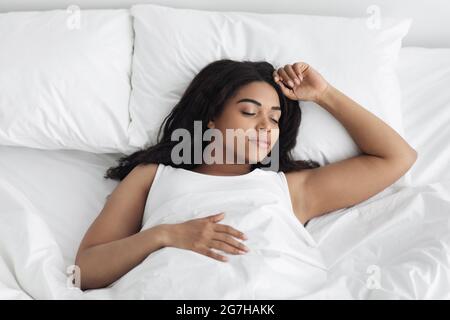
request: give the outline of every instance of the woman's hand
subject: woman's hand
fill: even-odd
[[[223,219],[225,213],[221,213],[202,218],[195,219],[177,224],[168,224],[169,229],[167,232],[167,246],[175,247],[194,251],[199,253],[221,261],[228,261],[227,257],[216,253],[210,248],[218,249],[231,254],[245,254],[249,249],[243,244],[234,238],[238,238],[243,240],[247,239],[243,233],[227,225],[220,224],[216,223]]]
[[[325,92],[329,85],[325,79],[315,70],[309,65],[303,62],[298,62],[291,65],[289,64],[284,67],[274,71],[273,76],[275,81],[281,88],[285,96],[292,100],[304,100],[317,102],[322,94]]]

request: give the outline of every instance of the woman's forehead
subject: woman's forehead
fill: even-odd
[[[234,103],[236,103],[240,100],[245,99],[250,99],[259,102],[262,106],[266,106],[270,107],[275,106],[279,106],[280,103],[277,91],[269,84],[265,82],[260,81],[256,82],[252,82],[240,88],[234,98]]]

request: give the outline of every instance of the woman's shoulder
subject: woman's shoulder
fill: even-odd
[[[302,179],[306,176],[308,169],[303,169],[299,170],[286,172],[280,171],[277,173],[282,174],[289,180],[287,181],[293,181],[297,180]]]
[[[143,188],[150,189],[157,172],[159,164],[154,163],[150,163],[148,164],[140,164],[135,167],[130,173],[129,176],[135,180],[136,182],[141,184]]]
[[[285,173],[280,171],[279,173],[285,176],[290,192],[294,195],[298,194],[303,190],[301,190],[306,178],[308,170],[306,169],[301,169],[303,170],[291,171]]]
[[[159,164],[155,163],[141,163],[143,164],[139,164],[132,170],[135,170],[141,174],[153,175],[156,174]]]

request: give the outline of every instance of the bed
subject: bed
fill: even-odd
[[[418,161],[411,170],[411,185],[386,192],[348,209],[338,211],[313,219],[306,228],[318,245],[327,266],[327,282],[314,292],[299,295],[297,299],[450,299],[450,149],[449,145],[450,137],[450,49],[430,49],[418,47],[403,47],[397,68],[402,91],[404,124],[408,140],[419,153]],[[104,172],[120,157],[121,153],[106,153],[102,154],[71,150],[45,150],[14,146],[0,146],[0,299],[66,299],[145,298],[145,293],[133,292],[131,284],[138,281],[131,270],[128,276],[130,287],[120,291],[113,285],[107,288],[83,291],[71,285],[74,261],[80,240],[103,206],[106,197],[116,185],[115,181],[102,179]]]
[[[301,56],[328,73],[331,80],[383,116],[419,152],[418,160],[402,180],[360,204],[315,218],[302,230],[320,255],[317,275],[324,277],[308,288],[313,269],[290,268],[282,258],[278,260],[274,271],[257,280],[276,296],[291,288],[289,299],[450,299],[450,90],[450,55],[446,6],[441,0],[429,1],[425,15],[422,3],[407,1],[346,1],[345,6],[329,0],[314,2],[277,1],[276,5],[254,0],[244,1],[189,2],[189,8],[225,11],[233,10],[270,13],[268,17],[240,15],[239,23],[232,25],[233,15],[195,11],[185,12],[185,1],[170,1],[171,9],[136,5],[130,0],[117,1],[118,10],[84,10],[101,8],[110,9],[110,2],[84,1],[61,10],[2,14],[7,11],[54,9],[56,4],[35,0],[0,4],[0,141],[0,299],[160,299],[182,297],[189,284],[175,290],[169,277],[155,283],[146,268],[157,260],[164,269],[165,261],[158,252],[159,260],[150,255],[139,265],[107,288],[82,291],[77,288],[75,258],[81,239],[118,183],[102,177],[123,153],[131,152],[129,141],[135,149],[148,138],[142,130],[159,124],[165,108],[172,106],[198,67],[221,52],[242,58],[242,52],[251,52],[254,58],[278,57],[278,61],[290,61]],[[310,105],[304,109],[302,126],[314,139],[304,139],[297,153],[300,158],[314,158],[322,163],[331,162],[350,155],[339,151],[353,147],[341,130],[315,130],[318,122],[332,125],[332,121]],[[408,21],[403,21],[375,41],[377,50],[370,50],[367,31],[377,26],[377,20],[391,15],[415,18],[407,37]],[[390,68],[404,35],[396,70],[400,83],[401,97],[392,76],[378,76],[377,70]],[[201,291],[193,298],[231,298],[224,285],[211,296]],[[289,284],[289,275],[303,273],[306,281],[297,286]],[[290,25],[304,33],[295,42],[284,29]],[[279,12],[318,16],[283,16],[284,24],[270,16]],[[342,17],[364,17],[361,25]],[[307,247],[299,254],[308,259],[310,252]],[[141,109],[150,99],[155,108]],[[194,38],[200,29],[202,33],[202,43]],[[250,298],[260,298],[260,292],[250,292]],[[290,50],[276,50],[287,42]],[[202,257],[204,263],[212,263],[213,259]],[[217,41],[216,30],[220,30],[221,41]],[[332,54],[325,49],[334,43]],[[326,131],[329,137],[316,138]],[[169,67],[178,77],[166,72]],[[146,0],[139,3],[151,3],[160,1]],[[261,41],[272,45],[260,46]]]

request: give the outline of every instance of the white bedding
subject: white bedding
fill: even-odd
[[[67,285],[68,278],[67,267],[73,264],[78,245],[85,231],[101,209],[105,198],[114,188],[115,182],[102,180],[103,171],[112,163],[116,155],[102,155],[69,151],[50,151],[13,147],[0,147],[0,201],[1,205],[0,226],[0,298],[44,299],[61,298],[87,299],[102,298],[156,298],[150,275],[144,267],[152,264],[149,258],[110,288],[82,292]],[[360,205],[324,216],[311,222],[307,229],[318,243],[327,269],[327,278],[320,288],[308,294],[304,293],[305,288],[299,288],[299,298],[450,298],[450,231],[450,181],[406,188]],[[164,281],[158,281],[158,292],[164,292]],[[285,269],[284,275],[297,272],[302,270]],[[281,275],[275,273],[269,276],[273,281]],[[208,260],[200,260],[203,264],[214,263]],[[283,262],[279,262],[282,271]],[[382,289],[376,289],[378,283]],[[167,289],[172,285],[167,282]],[[226,297],[227,291],[221,293]]]
[[[435,49],[415,47],[408,47],[401,49],[397,68],[402,92],[403,120],[407,140],[419,153],[418,159],[411,171],[411,179],[414,184],[418,185],[430,182],[435,182],[450,179],[450,48]]]
[[[320,286],[308,291],[308,282],[299,290],[298,299],[318,298],[369,299],[420,299],[424,298],[450,299],[450,184],[448,146],[450,139],[448,109],[450,98],[444,88],[447,75],[436,73],[440,69],[435,65],[435,74],[427,77],[413,72],[412,68],[401,68],[400,72],[412,72],[407,92],[410,98],[405,103],[406,132],[419,152],[419,160],[412,170],[413,186],[387,192],[346,210],[341,210],[312,220],[307,229],[318,244],[323,261],[327,277]],[[0,146],[0,299],[37,299],[158,298],[155,293],[161,292],[160,299],[167,295],[171,284],[160,280],[158,290],[151,286],[156,282],[146,267],[152,264],[151,256],[109,288],[83,292],[68,285],[67,267],[73,264],[77,248],[82,237],[103,206],[106,197],[115,187],[116,181],[102,179],[105,170],[120,156],[116,154],[96,154],[78,151],[52,151],[18,147]],[[265,280],[276,286],[281,274],[273,273]],[[285,276],[302,270],[283,269],[283,261],[279,262]],[[414,51],[407,51],[409,61],[417,61]],[[403,84],[410,75],[402,73]],[[226,299],[226,288],[219,292]],[[428,71],[416,67],[416,72]],[[203,263],[213,263],[203,258]]]

